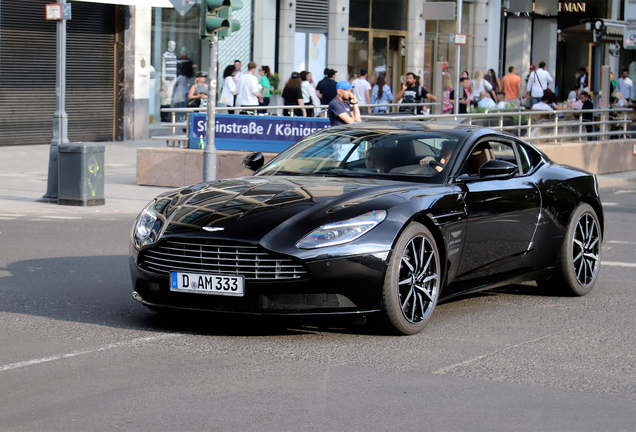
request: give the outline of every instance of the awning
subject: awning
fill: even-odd
[[[586,30],[585,24],[579,24],[560,31],[560,40],[564,41],[593,42],[593,34],[591,30]],[[624,21],[609,20],[603,19],[606,29],[605,33],[601,39],[601,42],[618,43],[618,42],[622,43],[625,27],[627,23]]]
[[[171,0],[73,0],[75,1],[79,1],[92,3],[111,4],[119,5],[136,6],[155,7],[172,8],[174,7],[170,1]]]

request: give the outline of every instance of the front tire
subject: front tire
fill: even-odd
[[[588,294],[593,288],[596,282],[600,268],[602,245],[602,236],[598,217],[594,209],[589,204],[581,204],[573,214],[559,256],[555,274],[548,281],[537,281],[538,285],[570,296],[582,296]]]
[[[392,252],[385,278],[382,293],[382,309],[385,320],[394,332],[404,335],[411,335],[422,331],[431,318],[440,294],[442,277],[438,247],[431,233],[424,225],[417,223],[410,223],[399,238]]]

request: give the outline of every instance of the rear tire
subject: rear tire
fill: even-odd
[[[602,236],[598,217],[594,209],[589,204],[581,204],[575,211],[571,219],[558,259],[555,274],[548,280],[536,282],[539,287],[556,291],[564,295],[575,296],[582,296],[588,294],[593,288],[596,282],[600,268],[602,245]]]
[[[438,248],[432,234],[424,225],[417,223],[410,223],[399,238],[392,252],[385,278],[382,293],[382,309],[385,320],[393,332],[404,335],[411,335],[422,331],[430,320],[435,309],[441,288],[442,276]]]

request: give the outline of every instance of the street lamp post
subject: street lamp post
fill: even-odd
[[[203,169],[203,181],[210,181],[216,180],[217,162],[217,154],[215,144],[215,111],[217,87],[217,58],[218,36],[215,32],[210,41],[209,72],[209,86],[207,102],[207,117],[206,144],[203,151],[203,158],[204,162]]]
[[[461,64],[461,44],[456,44],[457,49],[456,50],[457,59],[456,60],[456,86],[454,89],[454,114],[459,114],[459,100],[462,94],[462,90],[460,86]],[[462,16],[463,0],[457,0],[457,34],[461,34],[461,24]]]
[[[47,190],[44,196],[37,201],[44,202],[57,203],[58,195],[58,149],[59,145],[68,143],[68,118],[65,108],[66,66],[66,46],[67,30],[66,23],[67,19],[63,18],[64,13],[60,19],[57,19],[57,45],[56,52],[57,56],[56,77],[56,110],[53,116],[53,138],[51,142],[48,172]],[[61,7],[64,12],[69,5],[66,4],[66,0],[60,0]]]

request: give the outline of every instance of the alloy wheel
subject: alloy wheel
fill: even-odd
[[[593,281],[599,268],[600,238],[598,227],[592,215],[585,213],[580,218],[577,225],[573,240],[573,263],[575,275],[577,280],[581,286],[586,286]]]
[[[439,287],[439,273],[437,267],[434,247],[425,236],[414,236],[406,245],[402,254],[400,265],[398,287],[399,301],[402,312],[407,321],[416,324],[424,320],[432,312]]]

